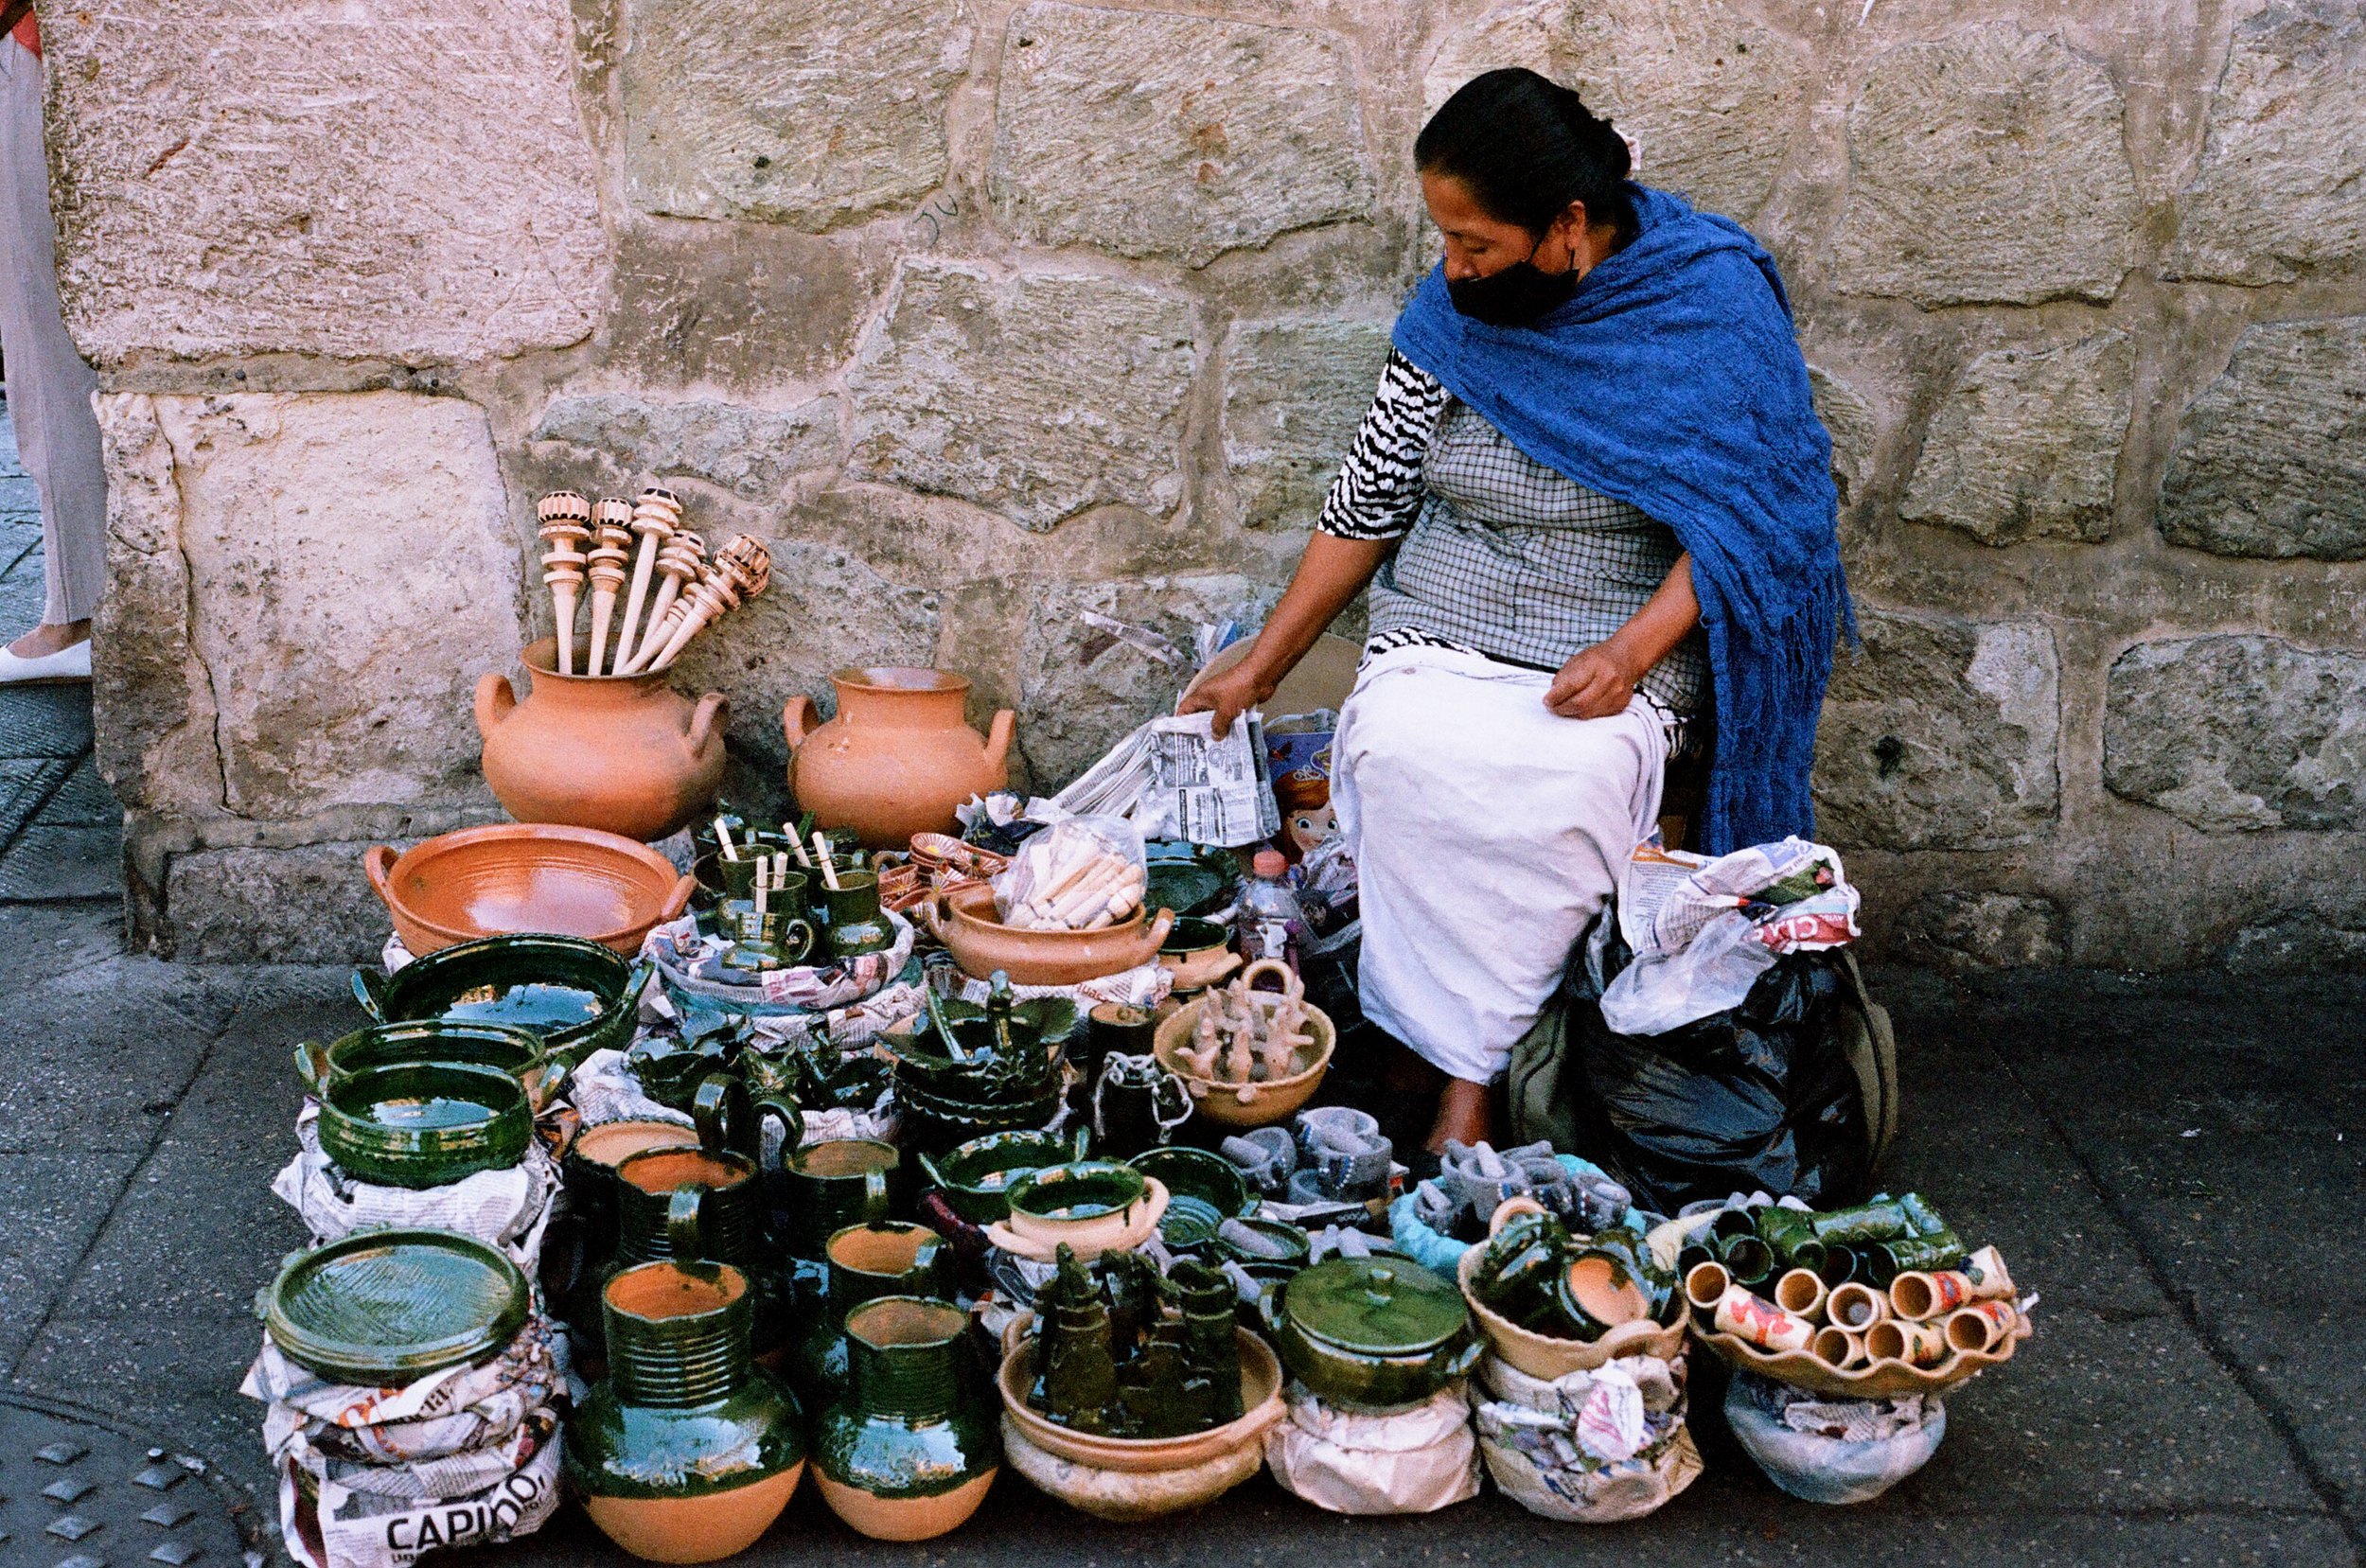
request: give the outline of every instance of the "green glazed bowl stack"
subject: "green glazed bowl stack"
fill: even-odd
[[[1169,1191],[1169,1204],[1159,1222],[1160,1238],[1171,1249],[1183,1250],[1203,1247],[1214,1240],[1217,1229],[1226,1220],[1247,1217],[1255,1211],[1259,1202],[1235,1166],[1222,1155],[1188,1146],[1172,1146],[1152,1150],[1127,1162],[1136,1170],[1161,1182]]]

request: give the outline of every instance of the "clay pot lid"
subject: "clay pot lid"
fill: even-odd
[[[1337,1258],[1303,1270],[1287,1282],[1282,1305],[1292,1322],[1310,1337],[1351,1352],[1391,1358],[1417,1355],[1438,1348],[1468,1328],[1468,1311],[1457,1286],[1424,1268],[1396,1258]]]
[[[527,1320],[530,1292],[520,1269],[496,1248],[455,1232],[422,1229],[363,1231],[290,1259],[259,1301],[269,1335],[290,1359],[335,1383],[397,1387],[443,1367],[482,1359],[508,1343]]]

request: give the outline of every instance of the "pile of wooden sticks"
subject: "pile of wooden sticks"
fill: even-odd
[[[553,491],[537,503],[545,581],[553,595],[557,639],[557,674],[627,676],[664,670],[704,626],[769,585],[769,551],[751,536],[736,535],[710,557],[700,536],[681,526],[682,503],[672,490],[652,484],[634,503],[613,497],[592,502],[575,491]],[[577,605],[586,577],[591,583],[589,637],[580,669],[575,659]],[[615,600],[630,579],[620,618]]]

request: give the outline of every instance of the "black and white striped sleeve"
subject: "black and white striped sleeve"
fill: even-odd
[[[1422,462],[1449,396],[1444,386],[1392,349],[1383,372],[1377,391],[1317,518],[1317,531],[1344,538],[1375,540],[1400,537],[1411,529],[1422,500]]]

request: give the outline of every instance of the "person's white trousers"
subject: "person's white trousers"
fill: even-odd
[[[1360,875],[1362,1006],[1368,1018],[1453,1077],[1482,1083],[1500,1077],[1513,1047],[1556,988],[1575,942],[1604,907],[1630,854],[1655,823],[1667,751],[1665,730],[1640,696],[1619,715],[1587,721],[1561,717],[1542,705],[1551,677],[1457,652],[1412,646],[1368,662],[1342,714],[1334,748],[1334,804]]]
[[[8,403],[21,458],[41,497],[47,592],[44,621],[56,625],[90,618],[104,588],[105,492],[99,431],[90,399],[98,383],[65,331],[56,282],[53,236],[43,133],[43,68],[41,61],[12,39],[0,36],[0,356],[5,356]],[[1,637],[31,628],[0,628]]]

